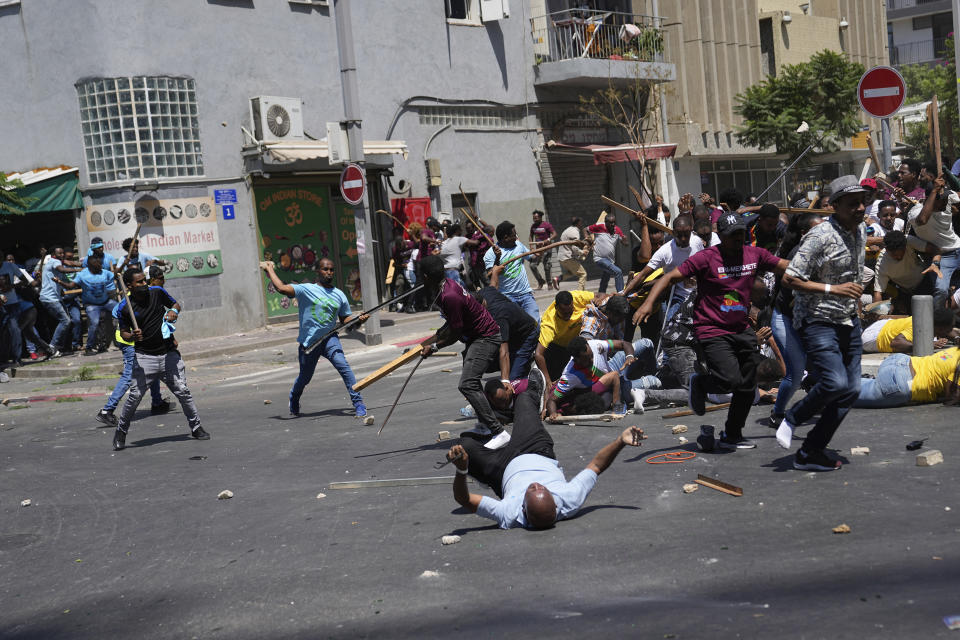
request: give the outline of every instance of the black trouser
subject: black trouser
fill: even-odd
[[[502,487],[503,474],[507,465],[516,457],[523,454],[537,454],[552,459],[556,459],[553,447],[553,440],[546,430],[540,418],[539,405],[539,395],[530,387],[517,397],[514,404],[514,426],[511,439],[507,445],[500,449],[492,450],[484,448],[482,441],[468,435],[462,436],[461,443],[468,455],[468,469],[471,476],[492,488],[499,497],[503,498]]]
[[[731,439],[741,439],[744,425],[754,400],[755,394],[757,365],[763,358],[759,350],[756,334],[749,327],[745,332],[700,340],[700,349],[703,356],[703,363],[708,371],[702,386],[709,393],[733,393],[725,427],[726,435]]]
[[[458,389],[472,406],[479,421],[491,430],[494,435],[500,433],[503,429],[484,392],[481,380],[491,362],[497,362],[501,341],[499,335],[489,337],[479,338],[470,342],[465,350],[461,376]]]
[[[570,359],[570,353],[566,347],[562,347],[555,343],[551,343],[544,351],[544,358],[550,378],[555,381],[559,378]]]

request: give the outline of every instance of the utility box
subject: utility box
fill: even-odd
[[[442,185],[442,179],[441,174],[440,163],[439,159],[429,158],[426,161],[426,166],[428,182],[428,186],[433,187],[438,187]]]

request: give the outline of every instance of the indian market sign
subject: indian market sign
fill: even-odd
[[[140,222],[140,251],[162,259],[170,264],[164,268],[167,278],[187,277],[223,273],[218,229],[213,199],[207,197],[165,199],[161,200],[145,197],[132,202],[97,204],[87,207],[85,214],[89,235],[102,237],[105,251],[120,259],[125,253],[122,248],[122,240],[132,236]]]

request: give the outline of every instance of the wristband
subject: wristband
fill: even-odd
[[[170,308],[169,311],[171,311],[175,313],[177,315],[179,315],[179,311],[174,308]]]
[[[465,469],[456,468],[456,471],[457,475],[467,475],[469,470]]]
[[[503,383],[510,384],[511,381],[508,379],[501,379],[502,384]]]
[[[825,294],[829,294],[831,290],[831,286],[828,282],[825,286],[824,292]]]

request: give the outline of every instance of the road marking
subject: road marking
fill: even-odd
[[[890,87],[886,87],[869,89],[863,89],[863,98],[875,98],[892,96],[896,96],[900,95],[900,90],[899,86],[894,86]]]
[[[265,379],[276,377],[293,369],[293,366],[286,366],[274,370],[260,371],[248,374],[227,378],[216,385],[223,387],[229,387],[247,384],[250,378],[259,377],[258,382]]]

